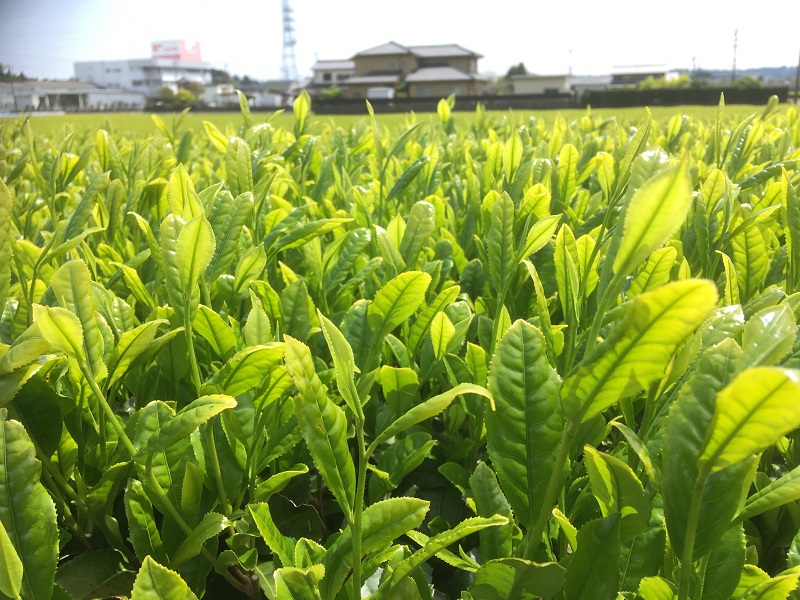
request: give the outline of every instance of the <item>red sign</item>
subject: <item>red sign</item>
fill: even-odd
[[[188,43],[183,40],[169,40],[171,41],[152,42],[151,47],[153,59],[168,59],[186,61],[200,61],[201,59],[199,42]]]

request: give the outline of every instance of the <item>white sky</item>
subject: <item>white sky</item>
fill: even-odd
[[[770,0],[762,2],[687,0],[654,3],[637,0],[575,0],[571,2],[499,0],[480,2],[421,0],[294,0],[297,68],[301,76],[308,75],[316,56],[322,59],[348,58],[358,51],[391,40],[404,44],[458,43],[485,56],[479,62],[480,72],[504,73],[510,65],[523,61],[530,72],[563,74],[571,64],[574,74],[608,74],[615,65],[663,64],[671,68],[692,68],[693,58],[701,68],[731,68],[733,33],[738,27],[738,68],[797,64],[800,47],[800,0]],[[273,0],[0,0],[0,62],[35,77],[65,78],[73,75],[72,61],[149,57],[152,40],[184,39],[200,41],[203,59],[232,73],[270,79],[280,75],[282,42],[281,1]]]

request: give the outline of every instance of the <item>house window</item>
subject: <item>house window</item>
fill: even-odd
[[[453,94],[460,94],[460,85],[453,85],[448,87],[448,95]]]
[[[339,81],[343,81],[347,79],[349,75],[341,73],[343,74],[337,74],[336,78],[338,82]]]
[[[332,80],[332,74],[330,73],[323,73],[323,81],[326,82],[331,82]]]
[[[421,85],[417,87],[417,97],[429,97],[432,95],[431,86],[429,85]]]
[[[397,68],[397,61],[392,59],[391,58],[388,62],[388,67],[391,71],[392,70]]]
[[[544,95],[552,96],[560,94],[559,93],[559,89],[557,88],[545,88],[544,91]]]

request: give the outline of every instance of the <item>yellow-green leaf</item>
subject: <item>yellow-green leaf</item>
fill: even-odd
[[[374,299],[367,309],[367,319],[370,327],[377,337],[382,337],[389,333],[414,314],[425,298],[425,293],[431,281],[431,275],[418,271],[411,271],[400,274],[390,281],[377,292]]]
[[[72,260],[62,265],[53,275],[49,284],[62,306],[76,315],[81,325],[83,340],[84,354],[90,369],[97,380],[103,379],[107,373],[103,359],[104,355],[104,340],[100,330],[93,297],[91,275],[87,266],[83,260]]]
[[[621,322],[614,327],[606,340],[595,348],[574,373],[565,380],[560,394],[566,413],[572,420],[585,421],[623,399],[638,393],[662,376],[673,354],[679,345],[708,315],[717,303],[716,287],[710,281],[690,279],[672,283],[636,297]]]
[[[187,220],[194,218],[203,214],[203,209],[188,173],[183,164],[179,164],[177,168],[173,170],[169,180],[167,195],[171,212],[176,214]]]
[[[83,346],[83,333],[80,322],[74,314],[63,308],[34,305],[34,320],[38,325],[41,332],[45,339],[54,347],[68,356],[77,360],[85,360],[85,354]]]
[[[455,334],[455,327],[447,316],[444,311],[436,314],[431,324],[430,335],[435,355],[437,360],[442,360],[447,350],[448,344]]]
[[[770,367],[759,367],[746,370],[718,395],[709,440],[700,458],[701,462],[709,465],[713,473],[761,452],[774,444],[782,437],[800,425],[800,374],[793,370]]]
[[[652,177],[633,194],[624,210],[624,222],[620,231],[621,242],[613,263],[614,272],[618,275],[625,275],[630,273],[655,250],[662,246],[677,230],[683,222],[691,204],[692,184],[686,158],[679,165],[665,170]]]
[[[12,194],[1,177],[0,180],[0,310],[4,309],[11,283],[11,268],[13,257],[12,216]]]
[[[159,564],[148,555],[144,560],[135,580],[130,600],[198,600],[196,596],[179,574]]]

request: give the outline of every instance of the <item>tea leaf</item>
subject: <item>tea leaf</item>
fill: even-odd
[[[345,513],[349,517],[354,506],[355,488],[355,468],[348,448],[346,435],[347,421],[344,412],[328,398],[324,388],[315,370],[311,354],[307,346],[287,335],[285,339],[285,357],[286,367],[295,383],[299,393],[295,398],[295,411],[301,431],[318,470]]]
[[[521,320],[514,323],[498,343],[490,365],[488,386],[498,407],[487,415],[488,451],[502,487],[518,519],[527,527],[532,527],[543,507],[545,491],[555,463],[555,451],[561,439],[564,420],[558,401],[558,393],[561,383],[559,376],[547,361],[543,336],[536,328]]]
[[[184,580],[175,572],[164,567],[148,556],[144,560],[135,580],[130,600],[197,600],[197,596],[193,593]]]
[[[21,596],[28,598],[49,597],[53,589],[58,555],[58,531],[56,519],[56,508],[50,496],[40,481],[42,466],[35,456],[34,445],[20,422],[7,420],[4,409],[0,413],[0,523],[21,565],[14,560],[14,555],[2,559],[4,570],[9,573],[9,588],[17,588],[19,574],[17,569],[21,566]]]

